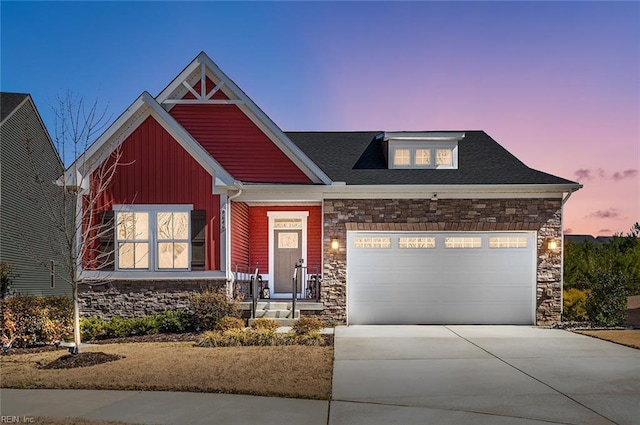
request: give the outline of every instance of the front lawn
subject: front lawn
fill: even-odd
[[[333,347],[297,346],[269,346],[202,348],[194,346],[192,342],[108,344],[85,348],[85,352],[101,352],[125,357],[118,360],[87,367],[67,369],[42,369],[38,367],[48,364],[66,353],[62,350],[25,354],[2,356],[0,360],[2,379],[1,386],[7,388],[46,388],[132,390],[155,390],[230,393],[317,399],[329,399],[331,394]]]
[[[575,331],[578,333],[609,341],[639,349],[640,349],[640,329],[635,329],[633,330],[604,330],[582,331]]]

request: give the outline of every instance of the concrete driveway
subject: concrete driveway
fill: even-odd
[[[330,425],[387,424],[546,424],[551,423],[576,424],[640,424],[640,351],[604,341],[564,331],[523,326],[352,326],[336,328],[333,392],[329,421]]]

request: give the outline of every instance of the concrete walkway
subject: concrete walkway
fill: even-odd
[[[59,390],[19,390],[1,389],[0,394],[1,415],[73,417],[121,421],[142,424],[308,424],[312,425],[441,424],[640,424],[640,351],[565,331],[521,326],[353,326],[337,327],[332,402],[237,395],[164,392]]]
[[[79,417],[109,421],[120,421],[136,424],[175,425],[181,424],[200,425],[222,424],[233,425],[245,425],[249,424],[272,425],[295,424],[327,425],[328,401],[321,401],[220,394],[173,392],[104,391],[86,390],[24,390],[2,389],[0,393],[0,411],[3,416],[31,417],[35,416],[56,417]],[[25,421],[16,423],[29,423]]]

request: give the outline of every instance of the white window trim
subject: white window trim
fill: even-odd
[[[395,142],[391,141],[389,144],[389,163],[388,165],[390,169],[458,169],[458,146],[457,142],[422,142],[418,141],[410,142]],[[438,149],[446,149],[452,151],[452,165],[437,165],[436,162],[437,157],[436,153]],[[395,153],[397,149],[404,150],[409,150],[410,154],[410,165],[395,165]],[[431,164],[427,165],[420,165],[416,164],[416,150],[431,150],[430,154]]]
[[[113,210],[115,214],[114,221],[114,226],[117,226],[117,214],[123,212],[149,212],[149,235],[148,239],[150,256],[149,261],[149,267],[145,269],[120,269],[118,262],[118,248],[117,229],[114,229],[114,248],[115,272],[135,273],[144,272],[160,273],[191,272],[191,242],[190,238],[191,232],[191,216],[188,217],[188,228],[187,232],[188,238],[188,267],[177,269],[158,268],[158,258],[157,217],[157,213],[162,212],[183,212],[190,213],[193,209],[193,205],[189,204],[152,204],[148,205],[142,204],[136,204],[134,205],[114,205]]]
[[[275,230],[288,230],[286,229],[275,229],[275,219],[302,219],[302,247],[302,258],[304,261],[304,266],[307,266],[307,226],[309,211],[267,211],[268,223],[268,242],[269,274],[263,274],[268,282],[271,295],[271,298],[287,298],[291,296],[291,294],[276,294],[275,291],[274,272],[275,254],[274,250],[275,234]],[[294,230],[301,230],[299,229],[291,229]]]

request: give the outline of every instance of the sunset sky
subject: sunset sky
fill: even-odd
[[[566,207],[564,226],[568,233],[603,235],[628,231],[640,217],[640,2],[302,2],[218,3],[130,2],[42,3],[1,1],[0,90],[31,93],[48,127],[53,128],[50,108],[58,95],[70,90],[89,101],[98,99],[114,120],[145,90],[155,96],[203,49],[284,131],[415,130],[484,130],[529,166],[582,183],[586,187],[572,195]]]

